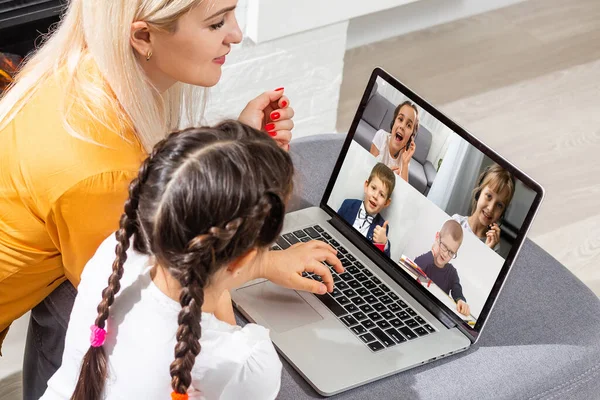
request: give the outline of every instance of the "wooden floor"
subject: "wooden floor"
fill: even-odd
[[[368,77],[374,65],[381,66],[527,172],[547,189],[546,199],[533,225],[530,237],[566,266],[600,296],[600,159],[596,158],[600,150],[600,0],[528,0],[514,6],[348,51],[346,56],[338,119],[338,132],[347,131]]]

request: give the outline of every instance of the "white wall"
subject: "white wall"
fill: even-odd
[[[389,221],[389,240],[391,244],[391,258],[397,262],[403,254],[412,259],[429,251],[434,241],[436,233],[450,216],[436,206],[398,176],[390,205],[381,215]],[[505,260],[471,234],[465,234],[462,246],[458,251],[459,256],[452,263],[458,271],[464,294],[471,308],[473,316],[478,317]],[[363,185],[376,161],[372,155],[356,142],[352,142],[328,203],[331,208],[337,211],[345,199],[364,199]]]
[[[522,2],[527,0],[420,0],[420,1],[391,9],[355,18],[350,21],[347,44],[349,49],[412,32],[453,21]]]

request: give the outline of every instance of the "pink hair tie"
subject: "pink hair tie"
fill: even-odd
[[[91,333],[90,340],[91,347],[101,347],[105,343],[106,335],[106,330],[95,325],[90,326]]]

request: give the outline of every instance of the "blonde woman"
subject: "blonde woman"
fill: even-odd
[[[24,399],[39,398],[45,389],[46,381],[59,366],[69,312],[82,269],[100,243],[116,229],[127,193],[127,187],[150,149],[170,131],[182,127],[182,121],[195,126],[203,114],[203,89],[215,85],[221,77],[221,68],[232,46],[243,39],[234,14],[237,0],[71,0],[61,23],[19,73],[14,84],[0,101],[0,333],[0,344],[12,321],[32,309],[24,371]],[[291,136],[293,111],[282,89],[265,92],[250,102],[240,115],[240,121],[268,133],[286,150]]]

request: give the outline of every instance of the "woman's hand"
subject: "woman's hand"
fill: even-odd
[[[324,261],[333,266],[336,272],[343,273],[344,269],[336,255],[337,251],[327,244],[320,241],[315,240],[305,243],[298,243],[285,250],[268,252],[266,256],[267,258],[261,276],[281,286],[292,289],[306,291],[318,294],[322,294],[333,291],[333,280],[330,269],[322,263]],[[306,271],[314,273],[322,277],[322,283],[313,279],[302,277],[302,273]]]
[[[271,91],[265,92],[249,102],[239,116],[239,121],[248,125],[256,129],[265,131],[285,150],[289,150],[289,145],[292,135],[291,131],[294,126],[292,119],[294,115],[294,110],[290,106],[289,99],[283,94],[285,89],[281,88]]]
[[[498,224],[494,223],[491,227],[486,233],[486,245],[492,249],[494,249],[497,244],[499,243],[501,230]]]

